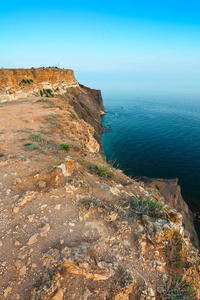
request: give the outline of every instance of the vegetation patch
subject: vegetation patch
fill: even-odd
[[[33,83],[33,80],[31,79],[22,79],[22,81],[20,83],[28,84]]]
[[[30,143],[26,143],[25,145],[24,143],[24,148],[23,149],[27,151],[31,151],[34,150],[39,149],[39,145],[37,144]]]
[[[183,240],[181,235],[179,232],[175,231],[172,238],[170,248],[169,256],[169,260],[173,268],[175,267],[178,268],[188,268],[190,267],[190,263],[189,263],[181,257],[181,253],[180,255],[183,245]]]
[[[50,104],[52,106],[56,105],[55,104],[54,102],[48,99],[46,99],[42,98],[42,99],[36,101],[38,102],[42,102]]]
[[[38,132],[38,133],[30,135],[30,139],[33,141],[41,142],[45,142],[46,143],[50,141],[44,136],[45,135],[41,132]]]
[[[51,89],[42,89],[44,90],[40,90],[40,94],[41,96],[45,95],[47,97],[54,97],[53,92]]]
[[[166,284],[164,290],[160,293],[161,295],[161,299],[164,300],[195,300],[195,295],[193,287],[185,281],[180,279],[175,275],[171,283],[170,284]]]
[[[60,148],[66,151],[69,151],[70,149],[70,145],[68,144],[61,144],[60,146],[62,147]]]
[[[44,280],[48,281],[52,281],[56,279],[55,278],[54,271],[48,268],[46,268],[45,271],[46,275],[46,279]]]
[[[71,114],[72,119],[78,120],[77,119],[77,117],[72,111]]]
[[[88,167],[91,170],[95,173],[99,175],[100,176],[108,178],[112,178],[114,175],[114,173],[108,170],[106,166],[100,167],[96,166],[98,165],[93,164],[89,164]]]
[[[139,199],[136,197],[131,197],[130,200],[130,209],[133,214],[138,215],[147,215],[151,217],[153,217],[162,218],[164,215],[163,210],[163,206],[156,202],[154,202],[150,199],[144,200],[146,199]]]
[[[23,103],[29,103],[32,101],[28,100],[24,100],[20,101],[10,101],[2,102],[0,103],[0,107],[8,106],[11,105],[15,105]]]

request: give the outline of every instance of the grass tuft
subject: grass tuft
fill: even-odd
[[[163,206],[156,202],[154,202],[150,199],[145,200],[143,199],[139,199],[136,197],[131,197],[130,208],[132,212],[136,215],[147,215],[152,217],[156,217],[159,218],[164,216],[163,211],[162,213]]]
[[[192,297],[195,296],[194,290],[191,284],[189,284],[185,281],[180,279],[178,276],[174,275],[174,277],[171,283],[165,284],[165,288],[164,289],[161,293],[161,299],[164,300],[194,300],[196,299]]]
[[[98,165],[93,164],[89,164],[88,167],[90,169],[94,172],[103,177],[112,178],[114,175],[114,173],[110,171],[109,172],[106,166],[100,167],[96,166]]]
[[[30,143],[26,143],[24,146],[24,150],[29,151],[30,151],[34,150],[39,149],[39,145],[37,144]]]
[[[66,151],[69,151],[70,149],[70,145],[66,144],[61,144],[60,146],[62,147],[60,148]]]

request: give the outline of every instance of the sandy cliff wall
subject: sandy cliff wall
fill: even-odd
[[[52,68],[41,68],[37,69],[31,68],[33,69],[0,69],[0,102],[14,100],[34,96],[40,96],[42,91],[42,96],[46,97],[46,96],[43,90],[50,90],[51,94],[47,94],[48,97],[57,96],[69,102],[74,108],[79,117],[87,122],[95,128],[94,137],[101,146],[101,135],[103,128],[101,122],[101,115],[105,114],[105,110],[100,90],[91,89],[79,84],[75,78],[73,70]]]
[[[29,95],[37,95],[41,89],[51,89],[53,90],[57,88],[59,89],[59,93],[65,93],[66,88],[78,86],[79,85],[77,81],[74,76],[74,72],[71,70],[60,69],[54,68],[40,68],[36,69],[32,68],[33,69],[0,69],[0,101],[5,101],[17,99],[21,97],[25,97]]]

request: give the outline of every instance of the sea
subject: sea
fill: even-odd
[[[104,152],[108,161],[116,167],[122,169],[124,173],[132,177],[139,176],[145,176],[153,178],[178,178],[181,188],[183,197],[193,212],[200,212],[200,95],[191,93],[142,92],[138,91],[127,94],[125,93],[104,96],[104,105],[108,115],[103,116],[103,125],[105,129],[102,135],[102,144]],[[200,239],[200,223],[196,222],[195,226]]]

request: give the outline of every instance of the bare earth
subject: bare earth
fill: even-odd
[[[93,137],[92,127],[78,117],[68,102],[57,98],[40,99],[41,97],[27,98],[14,102],[0,104],[0,224],[1,228],[0,245],[0,299],[39,299],[70,300],[116,299],[160,299],[160,290],[175,272],[189,281],[197,281],[195,286],[197,293],[199,286],[199,259],[198,252],[190,243],[188,235],[183,231],[181,215],[166,206],[167,218],[158,220],[147,216],[136,219],[131,214],[129,200],[131,196],[147,199],[148,197],[161,204],[165,203],[155,186],[144,190],[144,184],[136,182],[106,163],[101,153],[97,151],[99,146]],[[189,263],[187,268],[170,261],[174,246],[172,242],[175,231],[181,235],[183,245],[180,254],[183,261]],[[107,176],[98,174],[90,164],[106,168]]]

